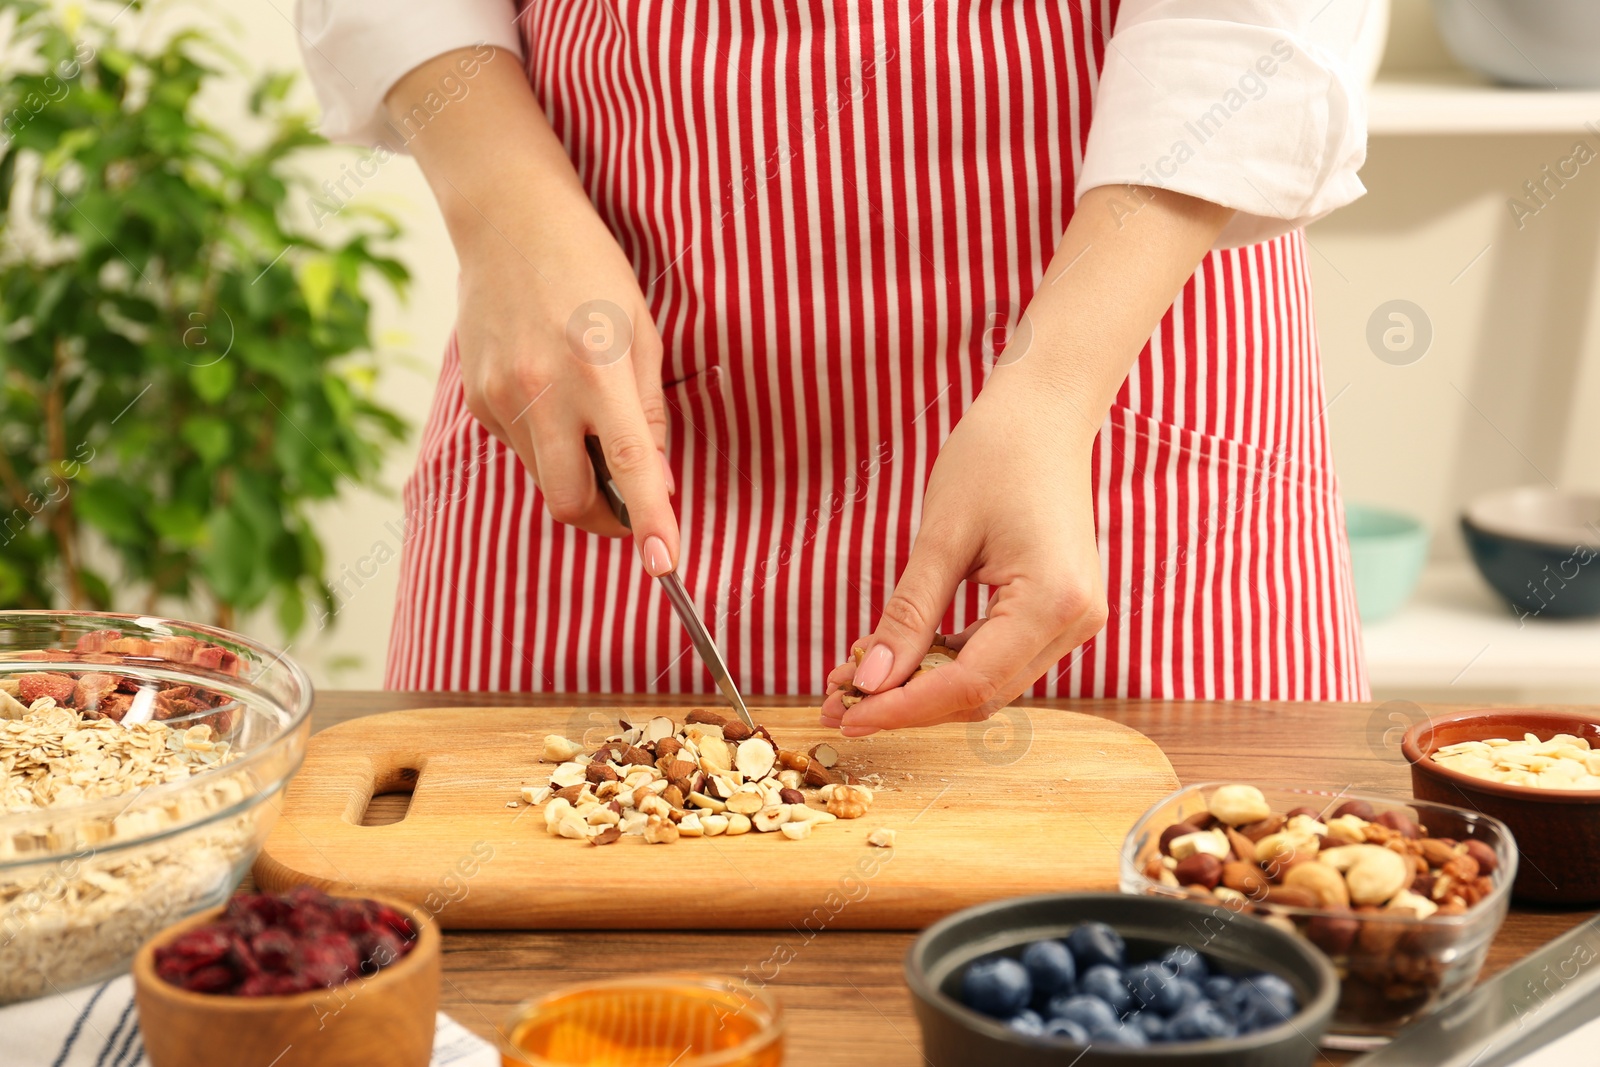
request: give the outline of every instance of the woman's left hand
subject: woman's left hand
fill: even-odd
[[[1091,458],[1096,430],[1069,382],[1046,380],[1024,361],[998,369],[941,449],[926,489],[921,525],[908,562],[874,634],[856,643],[866,650],[860,666],[851,661],[832,671],[821,721],[851,737],[886,729],[984,719],[1023,693],[1064,656],[1098,632],[1106,619],[1106,599],[1098,555],[1091,483]],[[986,618],[946,642],[959,650],[956,661],[904,684],[921,663],[962,580],[985,584],[993,588]],[[849,682],[874,695],[845,710],[837,688]]]

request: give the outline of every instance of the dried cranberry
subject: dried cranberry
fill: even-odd
[[[231,939],[228,929],[217,924],[210,924],[193,929],[157,951],[156,958],[158,966],[168,963],[179,968],[185,973],[223,960],[231,946]]]
[[[281,929],[274,928],[261,931],[251,938],[251,949],[261,967],[268,971],[280,971],[285,969],[289,963],[295,948],[294,940],[288,932]]]
[[[181,984],[183,988],[194,992],[209,993],[226,992],[234,987],[236,980],[233,970],[225,965],[213,965],[199,969],[186,976]]]

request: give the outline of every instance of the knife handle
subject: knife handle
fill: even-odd
[[[595,472],[598,487],[613,514],[624,527],[632,530],[627,506],[609,472],[600,440],[596,435],[586,435],[585,445]]]

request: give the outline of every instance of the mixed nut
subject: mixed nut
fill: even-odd
[[[547,830],[553,835],[607,846],[627,837],[638,837],[650,844],[670,844],[682,837],[738,836],[749,832],[777,832],[794,841],[808,837],[816,825],[865,816],[874,798],[871,789],[838,769],[838,751],[824,742],[803,753],[782,749],[763,726],[753,728],[710,711],[694,710],[681,726],[662,715],[638,726],[620,721],[620,731],[588,754],[581,743],[553,734],[543,740],[542,761],[557,764],[547,784],[522,788],[522,801],[542,806]],[[808,791],[825,805],[815,808],[808,803]]]
[[[1164,828],[1142,871],[1148,880],[1233,909],[1258,912],[1276,925],[1294,928],[1330,956],[1344,977],[1341,1012],[1368,1021],[1409,1017],[1457,980],[1463,950],[1455,926],[1430,927],[1419,920],[1462,915],[1492,895],[1500,865],[1496,851],[1483,841],[1435,836],[1403,810],[1376,811],[1370,802],[1351,798],[1322,811],[1307,807],[1277,812],[1254,785],[1232,784],[1217,787],[1207,799],[1207,811]]]
[[[1521,740],[1498,738],[1463,742],[1441,747],[1430,756],[1434,762],[1448,769],[1493,782],[1527,787],[1570,790],[1600,790],[1600,751],[1593,750],[1585,738],[1563,733],[1543,742],[1534,733],[1526,733]]]

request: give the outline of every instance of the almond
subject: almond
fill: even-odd
[[[685,724],[705,724],[726,727],[730,720],[720,714],[704,709],[692,709],[685,718]]]
[[[725,740],[736,743],[744,741],[754,735],[755,731],[740,721],[732,721],[725,724],[722,731],[722,735]]]

